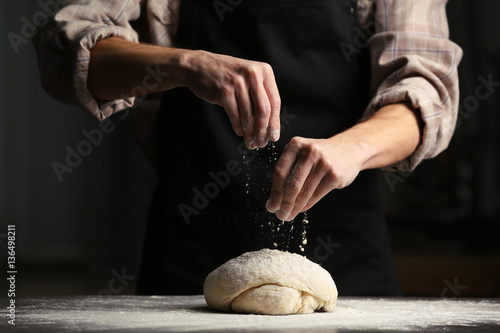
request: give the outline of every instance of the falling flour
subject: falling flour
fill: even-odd
[[[307,241],[307,227],[309,222],[307,212],[303,213],[289,223],[278,219],[275,214],[272,214],[266,211],[263,203],[269,198],[272,181],[273,170],[278,158],[277,150],[275,144],[271,142],[264,148],[253,150],[247,150],[243,157],[243,161],[246,171],[246,175],[245,190],[248,200],[249,207],[255,223],[260,226],[262,237],[268,240],[268,247],[284,251],[299,252],[304,254]],[[265,181],[261,183],[256,182],[259,177],[253,177],[257,172]]]

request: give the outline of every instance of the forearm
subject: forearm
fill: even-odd
[[[91,50],[89,74],[87,82],[89,90],[95,98],[107,100],[135,96],[172,89],[178,86],[186,86],[198,97],[210,103],[222,106],[228,115],[236,134],[243,137],[249,149],[265,146],[269,140],[274,141],[278,140],[280,131],[279,113],[281,103],[272,68],[267,64],[199,50],[187,50],[132,43],[116,37],[100,40]]]
[[[353,154],[358,161],[360,166],[360,170],[368,169],[381,168],[397,163],[411,155],[417,148],[421,141],[423,125],[418,110],[414,110],[409,104],[400,103],[385,106],[379,110],[369,119],[329,139],[336,142],[340,142],[352,148]]]
[[[90,60],[87,86],[95,98],[106,100],[134,96],[171,89],[184,84],[182,78],[180,66],[182,55],[192,51],[173,48],[162,47],[151,45],[133,43],[118,37],[111,37],[99,41],[90,51]]]

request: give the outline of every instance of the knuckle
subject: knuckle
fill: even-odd
[[[243,124],[245,124],[245,129],[246,127],[249,131],[253,130],[253,118],[250,112],[243,112],[243,115],[241,116]]]
[[[253,128],[253,122],[252,124],[253,117],[250,111],[245,108],[240,107],[238,110],[239,116],[240,117],[242,122],[247,128],[252,126]]]
[[[287,193],[291,193],[296,194],[301,190],[300,185],[300,184],[297,179],[298,178],[291,176],[287,181]]]
[[[261,104],[259,104],[256,110],[256,114],[262,117],[269,117],[271,110],[269,105]]]
[[[313,142],[314,143],[307,143],[304,147],[301,152],[304,158],[318,161],[322,161],[324,160],[321,148],[319,146],[317,143]]]
[[[309,160],[314,159],[315,156],[316,158],[316,153],[312,150],[310,146],[306,146],[305,148],[300,151],[300,157],[305,160]]]
[[[267,74],[273,74],[273,70],[271,65],[268,63],[262,63],[262,67],[263,71]]]
[[[244,70],[245,75],[253,80],[254,80],[257,78],[259,70],[258,69],[256,65],[252,63],[252,64],[249,65],[245,67],[245,72]]]
[[[306,201],[312,196],[313,192],[310,188],[306,187],[303,187],[300,192],[299,195],[300,200],[305,202]]]
[[[283,168],[276,166],[274,169],[273,174],[273,178],[276,179],[285,179],[286,175],[287,176]]]
[[[281,205],[282,209],[284,206],[285,210],[290,211],[290,209],[294,206],[294,202],[288,198],[284,198],[282,201]]]
[[[320,158],[317,163],[319,168],[324,172],[327,173],[329,172],[333,172],[333,168],[329,160],[325,158]]]
[[[299,147],[301,146],[302,138],[296,136],[292,138],[287,146],[294,147]]]
[[[309,145],[309,149],[310,153],[316,156],[320,156],[322,155],[322,151],[318,143],[314,142]]]
[[[245,75],[253,80],[257,80],[260,77],[265,77],[265,78],[274,76],[274,73],[271,65],[267,63],[261,62],[251,62],[250,64],[245,67],[244,71]]]
[[[338,175],[333,168],[329,167],[326,170],[325,176],[326,176],[328,180],[334,181],[334,180],[338,179]]]
[[[238,78],[234,80],[233,84],[236,90],[241,91],[245,91],[245,82],[242,77],[238,77]]]
[[[230,82],[222,82],[217,85],[217,89],[219,90],[222,95],[226,96],[234,94],[234,88],[235,84]]]
[[[316,166],[319,170],[319,171],[323,173],[326,180],[330,181],[334,181],[338,178],[338,174],[335,168],[331,162],[328,159],[324,158],[320,158],[317,163]]]
[[[275,188],[272,188],[271,191],[270,197],[279,198],[282,196],[282,191],[279,190]]]

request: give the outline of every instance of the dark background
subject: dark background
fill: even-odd
[[[21,33],[23,15],[30,19],[40,8],[36,1],[1,1],[0,6],[0,134],[0,278],[6,273],[6,233],[8,224],[16,224],[17,296],[114,293],[119,294],[133,294],[139,267],[147,212],[155,181],[155,171],[142,154],[132,134],[131,119],[112,118],[115,127],[71,173],[65,173],[60,183],[51,166],[54,161],[64,162],[67,146],[75,148],[85,137],[82,131],[98,128],[98,122],[75,107],[62,104],[49,97],[41,88],[34,50],[31,44],[20,45],[16,54],[7,37],[8,32]],[[381,174],[381,185],[398,268],[406,295],[457,297],[500,297],[500,130],[500,92],[495,91],[488,98],[461,114],[461,123],[448,150],[432,161],[427,161],[411,174]],[[473,101],[480,77],[500,82],[500,18],[500,2],[491,0],[451,0],[448,5],[451,38],[464,49],[464,57],[460,67],[461,103]],[[109,286],[110,280],[125,272],[131,280]]]

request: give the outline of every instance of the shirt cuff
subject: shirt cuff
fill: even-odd
[[[133,106],[135,99],[134,97],[125,97],[121,99],[109,100],[100,100],[95,98],[89,90],[87,83],[90,60],[90,51],[95,44],[100,40],[109,37],[120,37],[132,42],[138,42],[138,37],[135,32],[125,28],[117,26],[103,26],[84,31],[82,37],[76,39],[72,45],[69,53],[70,75],[72,79],[72,87],[77,104],[85,111],[93,115],[100,120],[103,120],[117,112]]]

